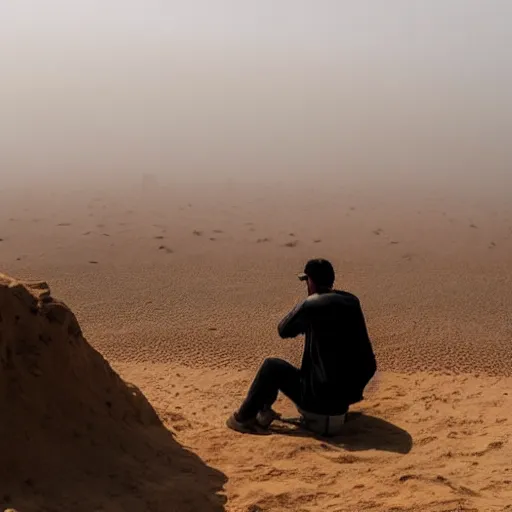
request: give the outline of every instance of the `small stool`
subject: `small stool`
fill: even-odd
[[[335,415],[323,415],[305,411],[299,408],[299,412],[301,416],[302,423],[305,428],[321,436],[332,436],[339,435],[342,431],[343,426],[345,423],[347,414]]]

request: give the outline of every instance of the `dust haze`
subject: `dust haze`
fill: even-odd
[[[103,511],[368,510],[509,510],[512,494],[510,482],[512,383],[512,201],[512,57],[512,0],[74,0],[0,0],[0,409],[10,421],[0,421],[0,509]],[[338,445],[293,431],[246,437],[227,430],[225,420],[238,407],[263,359],[278,356],[299,367],[304,345],[301,339],[281,340],[275,327],[308,293],[296,274],[314,257],[328,258],[336,270],[336,288],[355,293],[362,304],[380,371]],[[286,417],[297,415],[292,403],[280,399],[275,408]],[[145,395],[163,424],[142,421],[148,411]]]
[[[126,183],[150,172],[169,182],[215,182],[229,179],[239,182],[304,181],[332,176],[341,184],[437,187],[452,191],[500,194],[511,185],[512,61],[512,37],[507,22],[512,14],[512,5],[506,0],[451,0],[443,2],[392,0],[388,2],[350,1],[215,2],[109,1],[76,2],[23,0],[0,5],[0,58],[2,63],[0,97],[0,163],[2,187],[58,179],[74,183]]]

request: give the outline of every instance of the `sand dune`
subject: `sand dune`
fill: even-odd
[[[222,488],[225,479],[221,473],[208,467],[196,456],[181,446],[164,426],[139,389],[122,381],[102,356],[87,343],[73,314],[64,304],[52,299],[46,283],[22,283],[0,274],[0,405],[2,412],[0,424],[0,451],[3,457],[0,472],[0,502],[4,507],[11,506],[21,511],[66,510],[84,511],[99,510],[222,510],[223,498],[217,494]]]
[[[144,190],[57,190],[20,191],[0,196],[0,269],[23,279],[46,279],[75,312],[93,349],[80,337],[76,346],[68,342],[77,324],[49,324],[43,313],[53,302],[45,303],[46,286],[19,292],[39,309],[35,316],[23,305],[20,324],[13,324],[12,306],[2,306],[2,348],[7,340],[21,351],[16,369],[1,373],[2,409],[13,421],[0,423],[2,450],[9,455],[1,471],[0,499],[6,488],[3,504],[24,510],[55,510],[83,503],[83,510],[183,510],[272,511],[510,511],[510,394],[512,361],[510,319],[511,287],[512,211],[508,203],[432,190],[410,191],[310,187],[273,185],[154,186],[148,177]],[[241,401],[254,371],[265,356],[281,356],[298,363],[302,348],[301,340],[282,342],[276,335],[276,323],[305,293],[295,276],[307,259],[318,255],[332,259],[338,271],[338,285],[361,296],[381,372],[339,439],[318,440],[278,425],[271,436],[248,438],[225,430],[224,420]],[[141,397],[133,403],[128,386],[112,374],[98,350],[127,381],[135,383],[150,400],[161,424]],[[124,404],[112,413],[102,401],[108,387],[115,396],[109,401]],[[65,351],[37,339],[50,329]],[[278,408],[290,416],[297,412],[283,400]],[[20,379],[15,392],[5,392],[14,375]],[[126,410],[132,419],[122,429],[118,424]],[[185,498],[198,488],[198,501],[188,503]],[[40,353],[23,353],[23,340]],[[32,454],[40,454],[41,463],[32,464]],[[3,287],[12,305],[12,289]],[[143,409],[153,420],[139,418]],[[87,406],[97,413],[92,421]],[[24,481],[34,482],[30,493]]]

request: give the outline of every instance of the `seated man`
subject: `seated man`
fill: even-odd
[[[279,324],[278,331],[281,338],[292,338],[305,333],[305,346],[300,370],[283,360],[275,358],[267,358],[260,368],[241,407],[227,420],[227,427],[245,433],[261,433],[278,415],[271,408],[280,391],[295,403],[299,410],[317,415],[340,416],[346,413],[350,405],[362,400],[364,388],[376,372],[376,362],[359,299],[350,293],[333,289],[335,274],[331,263],[323,259],[309,260],[299,279],[307,282],[308,297],[294,308]]]

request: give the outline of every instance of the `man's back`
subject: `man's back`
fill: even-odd
[[[306,335],[301,371],[306,401],[310,403],[310,408],[320,409],[322,413],[339,413],[351,404],[361,400],[363,389],[376,371],[376,363],[359,299],[355,295],[341,291],[330,291],[323,293],[313,294],[295,308],[279,325],[279,332],[282,337],[294,337],[301,333]]]

